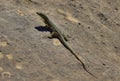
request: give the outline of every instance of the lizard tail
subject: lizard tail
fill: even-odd
[[[96,78],[98,78],[90,72],[89,72],[85,66],[85,65],[77,55],[71,50],[70,51],[75,57],[79,62],[81,62],[82,65],[84,70],[91,75]]]

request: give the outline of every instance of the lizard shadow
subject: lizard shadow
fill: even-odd
[[[48,32],[52,33],[52,30],[49,28],[45,26],[36,26],[35,29],[41,32]],[[56,38],[58,37],[52,36],[48,36],[49,39]]]
[[[41,32],[50,32],[51,34],[52,30],[51,29],[45,26],[36,26],[35,29]]]

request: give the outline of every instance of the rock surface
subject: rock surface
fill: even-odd
[[[120,79],[120,0],[6,0],[0,0],[0,81],[119,81]],[[50,36],[50,32],[46,30],[46,31],[39,31],[40,26],[44,26],[45,25],[43,21],[35,12],[41,12],[47,14],[51,20],[55,22],[59,28],[71,36],[68,42],[69,44],[83,62],[88,70],[98,78],[96,78],[87,73],[83,68],[80,62],[61,44],[60,44],[58,40],[50,39],[47,37]]]

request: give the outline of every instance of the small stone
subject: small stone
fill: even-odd
[[[5,47],[9,44],[6,42],[0,42],[0,46],[3,47]]]
[[[62,44],[61,43],[58,39],[57,39],[53,39],[53,44],[57,46]]]
[[[21,70],[22,68],[22,64],[20,63],[16,63],[16,69],[17,69]]]
[[[13,55],[12,54],[9,54],[5,56],[10,60],[14,59],[13,58]]]
[[[0,66],[0,72],[4,71],[3,70],[2,66],[1,68]]]
[[[4,56],[2,52],[0,52],[0,59],[4,58]]]
[[[17,14],[21,15],[19,16],[24,16],[25,14],[23,11],[19,10],[17,10]]]
[[[11,78],[11,73],[9,72],[2,72],[1,76],[2,74],[2,78]]]

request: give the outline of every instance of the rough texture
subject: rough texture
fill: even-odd
[[[119,81],[120,77],[120,0],[10,0],[6,1],[4,0],[0,0],[0,81]],[[50,34],[48,30],[44,31],[40,31],[40,26],[44,26],[43,20],[35,12],[42,12],[48,15],[54,23],[55,22],[59,27],[59,28],[71,36],[68,42],[69,44],[74,50],[78,55],[78,56],[85,64],[88,70],[98,78],[95,78],[90,75],[83,69],[81,64],[75,58],[62,44],[54,44],[53,39],[49,39]]]

